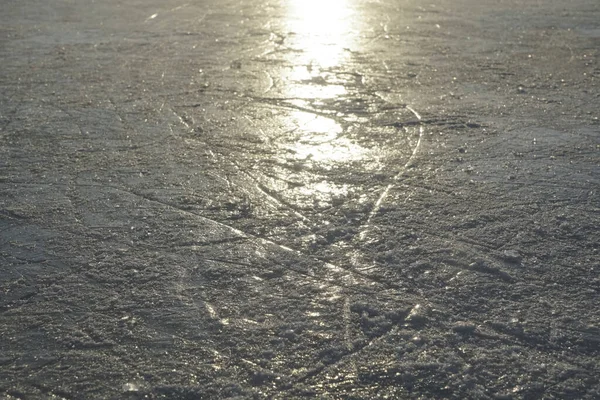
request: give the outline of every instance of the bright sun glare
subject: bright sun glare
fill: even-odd
[[[335,70],[343,70],[349,56],[348,48],[352,47],[354,25],[352,21],[355,16],[350,3],[354,0],[285,0],[287,5],[287,16],[290,39],[287,45],[295,50],[292,54],[293,67],[286,74],[285,78],[288,83],[286,94],[291,97],[299,99],[333,99],[347,94],[346,86],[329,78],[335,75]],[[299,160],[328,164],[355,161],[365,156],[364,149],[343,136],[343,128],[333,119],[299,111],[292,114],[295,123],[298,127],[298,138],[288,150],[294,152]]]
[[[288,11],[288,18],[291,30],[297,35],[302,49],[306,54],[308,61],[318,67],[326,68],[338,65],[342,60],[344,49],[349,45],[348,40],[351,27],[351,11],[347,0],[288,0],[289,4]]]

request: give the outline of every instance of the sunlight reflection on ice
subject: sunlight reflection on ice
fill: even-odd
[[[317,183],[312,187],[313,191],[317,191],[317,192],[330,194],[337,195],[346,195],[348,191],[348,185],[336,186],[325,181],[321,182]]]
[[[299,128],[296,132],[298,139],[287,149],[293,152],[298,160],[306,160],[321,163],[327,163],[344,162],[360,160],[365,156],[366,150],[348,139],[339,136],[343,131],[342,127],[333,119],[321,116],[316,116],[312,114],[298,111],[293,113],[293,119]]]
[[[342,99],[349,95],[346,79],[341,79],[339,73],[346,71],[357,34],[355,19],[359,16],[353,5],[354,0],[283,0],[286,8],[287,16],[287,28],[290,34],[286,39],[285,45],[294,51],[288,53],[290,67],[283,70],[280,78],[284,85],[283,92],[293,105],[308,111],[292,111],[289,116],[289,121],[295,128],[289,132],[281,148],[287,160],[302,167],[318,164],[320,168],[332,168],[339,164],[361,161],[369,158],[368,150],[357,144],[347,133],[344,127],[334,117],[335,111],[331,109],[320,110],[323,105],[336,104],[338,98]],[[296,189],[299,198],[306,198],[317,204],[326,204],[348,195],[349,188],[324,181],[307,181]]]
[[[309,140],[330,140],[336,137],[342,130],[341,126],[333,119],[321,116],[317,116],[311,113],[299,111],[292,112],[292,118],[299,128],[299,130],[305,133]],[[326,137],[314,135],[316,134],[325,134]]]
[[[299,189],[300,194],[311,197],[313,201],[313,205],[330,206],[336,202],[336,199],[342,199],[348,196],[349,192],[349,189],[347,185],[337,185],[324,180],[323,181],[308,185]]]
[[[281,78],[286,84],[284,91],[289,97],[307,99],[330,99],[342,96],[347,94],[347,90],[345,86],[339,82],[339,79],[333,79],[332,74],[322,71],[322,65],[325,64],[329,65],[336,57],[331,57],[313,58],[312,46],[319,46],[319,43],[314,43],[310,40],[311,36],[305,36],[295,44],[303,51],[298,55],[294,55],[291,61],[295,64],[288,70],[282,71]]]
[[[327,68],[336,66],[342,63],[345,56],[345,48],[349,47],[352,11],[349,6],[348,0],[288,0],[288,21],[290,30],[296,34],[301,40],[300,45],[305,55],[306,65],[313,65],[319,68]]]
[[[298,143],[294,149],[299,159],[308,159],[313,160],[316,162],[340,162],[357,160],[361,159],[362,154],[364,150],[359,146],[344,138],[340,138],[330,142],[318,144],[308,143]]]
[[[287,24],[290,33],[288,45],[296,51],[291,55],[293,66],[291,71],[283,73],[282,80],[287,81],[286,94],[290,97],[310,99],[331,99],[347,94],[346,88],[338,82],[331,82],[325,73],[344,65],[349,55],[348,49],[352,46],[356,32],[353,31],[353,20],[356,14],[350,5],[353,0],[286,0]]]

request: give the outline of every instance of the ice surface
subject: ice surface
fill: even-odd
[[[598,398],[598,196],[597,37],[598,7],[592,0],[579,0],[564,4],[545,2],[442,1],[429,4],[407,1],[198,1],[108,1],[100,2],[25,1],[3,6],[0,79],[0,393],[8,398],[489,398]]]

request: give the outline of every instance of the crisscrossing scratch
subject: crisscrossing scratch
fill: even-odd
[[[397,186],[393,183],[389,183],[381,194],[375,203],[367,219],[366,229],[368,227],[372,219],[378,212],[382,204],[389,194],[390,191]],[[413,150],[411,155],[406,163],[402,167],[398,173],[394,176],[394,180],[397,180],[400,175],[409,167],[414,160],[418,152],[421,145],[423,134],[423,126],[419,123],[419,135],[418,140]],[[419,121],[423,120],[422,119],[421,115],[410,106],[405,107],[414,114]]]

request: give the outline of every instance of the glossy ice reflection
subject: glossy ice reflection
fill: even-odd
[[[286,135],[280,146],[282,158],[294,166],[295,175],[303,182],[291,191],[296,203],[306,207],[328,207],[342,203],[351,190],[345,185],[326,180],[321,173],[345,164],[356,163],[367,168],[367,160],[371,157],[369,150],[359,145],[349,132],[349,127],[343,116],[344,110],[337,110],[352,93],[354,83],[351,67],[352,49],[360,32],[356,28],[356,20],[359,16],[355,9],[354,0],[282,0],[286,8],[288,35],[283,45],[287,48],[286,57],[287,65],[282,70],[278,80],[281,84],[281,91],[291,108],[284,125],[293,127]]]
[[[342,127],[333,119],[304,112],[293,112],[293,119],[299,128],[296,132],[297,140],[287,148],[295,154],[296,160],[311,161],[322,164],[327,164],[360,160],[365,155],[365,149],[348,139],[340,136],[343,131]]]
[[[285,92],[291,97],[303,99],[329,99],[338,97],[347,94],[347,90],[345,86],[329,79],[329,76],[317,69],[313,69],[309,66],[303,65],[292,67],[290,72],[283,77],[288,83]]]
[[[352,40],[351,32],[353,12],[351,8],[351,0],[287,0],[288,24],[290,31],[294,33],[298,40],[297,44],[302,51],[305,63],[309,68],[322,69],[334,67],[342,63],[347,49],[350,45]]]
[[[290,33],[286,45],[293,50],[290,57],[292,65],[291,71],[286,71],[281,78],[288,84],[285,90],[287,96],[296,98],[313,99],[331,99],[347,94],[346,87],[332,80],[329,72],[340,69],[347,61],[357,32],[353,29],[356,13],[352,7],[353,0],[285,0],[287,15],[287,27]]]
[[[299,106],[317,111],[326,111],[319,108],[325,100],[329,101],[349,95],[345,84],[336,76],[336,72],[343,71],[349,61],[350,51],[357,33],[354,29],[354,21],[357,15],[353,7],[353,0],[284,0],[287,8],[287,25],[291,34],[287,45],[294,50],[290,55],[291,68],[283,71],[281,79],[285,84],[284,92],[286,96],[300,102]],[[365,149],[344,136],[343,127],[334,119],[314,113],[298,111],[290,116],[297,129],[294,136],[294,142],[287,144],[286,149],[292,152],[297,160],[309,161],[325,165],[359,160],[365,156]]]
[[[308,112],[297,111],[292,113],[292,118],[297,125],[300,133],[310,137],[312,136],[315,140],[324,139],[332,139],[338,134],[342,132],[342,127],[333,119],[308,113]]]
[[[323,182],[316,183],[313,187],[314,190],[318,192],[323,193],[334,195],[346,195],[348,191],[348,185],[343,185],[337,186],[327,182],[328,181],[321,181]]]

